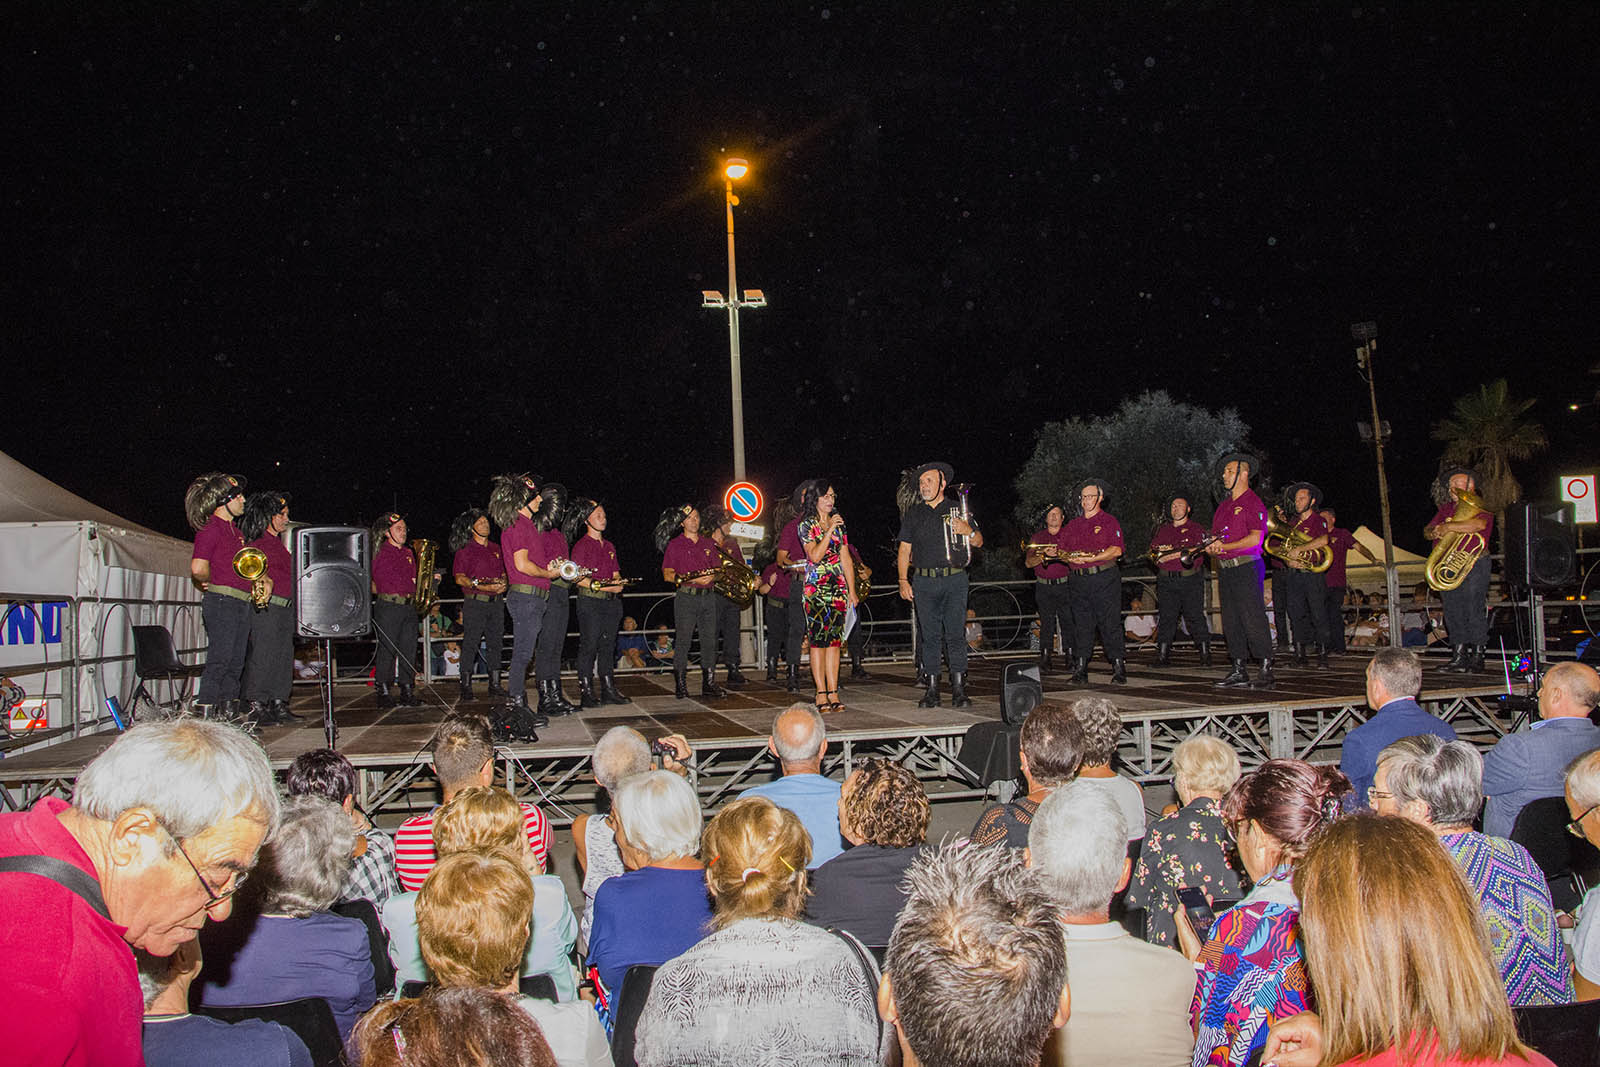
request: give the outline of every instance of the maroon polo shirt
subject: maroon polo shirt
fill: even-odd
[[[620,577],[620,571],[615,547],[609,540],[597,539],[584,535],[572,546],[570,557],[574,562],[593,571],[592,579],[603,583],[604,579]]]
[[[791,581],[791,573],[774,561],[764,569],[761,576],[762,583],[770,586],[768,595],[785,601],[790,597]]]
[[[1046,527],[1035,531],[1030,538],[1031,542],[1039,544],[1054,544],[1064,552],[1066,551],[1067,526],[1064,524],[1053,536]],[[1035,577],[1041,579],[1057,579],[1069,575],[1070,569],[1065,561],[1051,561],[1032,568]]]
[[[464,545],[453,554],[451,573],[463,575],[469,579],[477,579],[485,583],[504,578],[506,570],[500,545],[492,540],[481,545],[474,540]]]
[[[697,541],[691,541],[685,534],[680,534],[669,543],[664,553],[662,565],[663,569],[670,569],[680,577],[687,574],[720,566],[721,558],[716,546],[709,536],[700,536]]]
[[[386,536],[372,562],[372,579],[375,592],[381,595],[411,596],[415,592],[416,576],[416,564],[414,554],[410,548],[395,546]]]
[[[1198,544],[1206,534],[1206,530],[1197,522],[1191,519],[1180,526],[1171,522],[1165,523],[1156,530],[1151,539],[1152,550],[1157,546],[1167,546],[1171,549],[1180,550],[1190,548]],[[1177,557],[1155,564],[1159,573],[1179,573],[1184,569]]]
[[[233,522],[220,518],[213,514],[196,534],[192,558],[206,560],[210,567],[210,584],[225,586],[247,592],[251,589],[252,583],[237,575],[233,567],[233,559],[237,552],[246,545]]]
[[[798,532],[799,519],[797,517],[784,526],[779,535],[776,549],[787,553],[790,562],[805,562],[806,558],[804,549],[801,543]]]
[[[1222,542],[1234,542],[1253,531],[1266,532],[1266,510],[1259,497],[1250,489],[1236,498],[1225,498],[1218,506],[1213,516],[1212,530]],[[1259,558],[1262,554],[1262,546],[1258,543],[1255,547],[1234,549],[1217,553],[1217,559],[1223,560],[1247,556]]]
[[[542,535],[530,518],[520,512],[513,526],[502,531],[501,544],[502,554],[510,583],[520,585],[530,585],[537,588],[549,589],[549,579],[518,569],[515,560],[517,551],[526,550],[528,563],[542,566]]]
[[[1336,527],[1328,531],[1329,539],[1328,548],[1333,553],[1331,565],[1325,573],[1326,585],[1331,588],[1344,588],[1347,584],[1347,552],[1354,547],[1356,543],[1352,533],[1345,529]]]
[[[1123,534],[1118,520],[1103,509],[1091,518],[1080,516],[1073,519],[1063,527],[1061,544],[1069,552],[1097,553],[1114,546],[1123,547]],[[1106,561],[1092,563],[1072,561],[1067,565],[1075,572],[1105,565]]]
[[[740,563],[745,562],[741,547],[733,537],[726,537],[720,544],[719,549],[722,554],[728,558]]]
[[[1459,503],[1452,498],[1449,502],[1439,508],[1434,516],[1427,525],[1431,527],[1445,521],[1453,519]],[[1487,544],[1492,534],[1494,521],[1493,513],[1483,512],[1481,516],[1487,519],[1487,524],[1481,534]]]
[[[250,543],[250,547],[255,547],[264,552],[267,558],[267,569],[266,574],[272,583],[273,596],[285,598],[292,602],[295,598],[293,557],[280,538],[270,533],[265,533]]]

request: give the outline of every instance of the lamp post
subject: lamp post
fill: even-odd
[[[745,290],[741,296],[737,287],[733,207],[740,202],[733,191],[733,181],[744,178],[750,167],[746,160],[737,157],[725,159],[724,170],[728,263],[728,280],[727,297],[717,291],[702,291],[702,307],[726,310],[728,314],[734,462],[734,479],[739,482],[745,479],[745,445],[742,404],[742,379],[740,345],[739,312],[740,308],[757,308],[766,306],[767,301],[762,290]]]
[[[1398,577],[1394,557],[1390,502],[1383,453],[1383,425],[1379,418],[1373,363],[1373,357],[1376,347],[1376,323],[1364,322],[1351,325],[1352,338],[1357,342],[1356,359],[1368,382],[1372,417],[1373,437],[1377,467],[1384,545],[1385,571],[1389,621],[1389,642],[1392,647],[1400,647],[1403,641],[1398,590]]]

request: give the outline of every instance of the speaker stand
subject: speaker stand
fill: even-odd
[[[323,703],[324,729],[327,748],[337,751],[337,731],[334,719],[332,638],[324,638]]]

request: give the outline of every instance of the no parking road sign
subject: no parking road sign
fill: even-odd
[[[739,522],[747,523],[757,518],[764,508],[764,501],[761,491],[753,483],[742,481],[731,485],[725,493],[723,503],[726,510]]]
[[[1594,475],[1562,476],[1562,500],[1575,504],[1575,521],[1582,523],[1595,523],[1597,519],[1596,488],[1596,479]]]

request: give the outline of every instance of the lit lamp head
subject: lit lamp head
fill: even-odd
[[[748,173],[749,165],[745,159],[734,157],[725,161],[724,173],[730,181],[736,181],[741,179]]]

